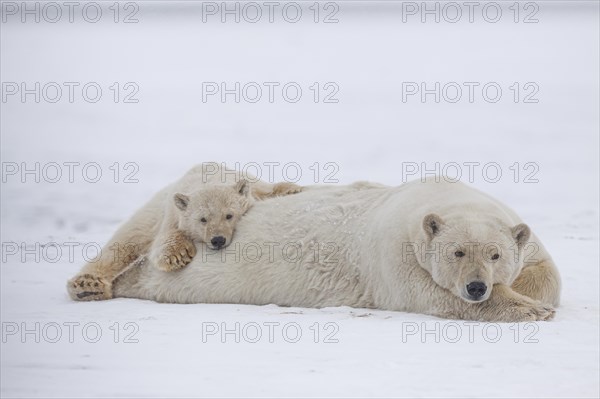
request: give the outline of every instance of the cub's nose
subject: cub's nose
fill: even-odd
[[[219,249],[224,246],[226,242],[226,238],[222,236],[216,236],[211,239],[211,243],[212,245],[215,249]]]
[[[477,300],[484,296],[487,290],[487,287],[485,283],[477,281],[469,283],[466,287],[467,291],[472,300]]]

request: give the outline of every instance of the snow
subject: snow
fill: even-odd
[[[1,393],[3,397],[289,396],[500,397],[599,397],[599,211],[598,207],[599,59],[598,2],[541,2],[536,24],[513,23],[512,2],[502,2],[503,16],[499,23],[487,23],[476,13],[474,23],[420,22],[418,14],[402,22],[402,2],[339,2],[338,24],[312,23],[311,2],[301,2],[304,12],[301,22],[219,23],[219,14],[202,23],[201,2],[138,2],[137,24],[113,23],[112,2],[102,3],[103,20],[92,25],[75,12],[75,22],[20,22],[19,15],[6,15],[1,30],[1,82],[58,83],[65,91],[57,104],[9,95],[1,104],[2,214],[1,320]],[[74,303],[66,296],[65,283],[84,264],[83,244],[103,244],[123,221],[151,195],[194,164],[211,159],[246,168],[258,162],[265,179],[269,162],[279,162],[273,180],[283,180],[283,164],[294,162],[301,166],[300,184],[334,184],[325,178],[331,173],[341,184],[364,179],[394,185],[421,175],[405,176],[410,167],[433,169],[436,161],[451,174],[450,163],[460,164],[463,181],[468,181],[468,162],[478,162],[472,184],[511,205],[540,236],[558,264],[563,278],[563,301],[553,322],[496,325],[445,320],[417,314],[346,308],[309,309],[238,305],[169,305],[125,298],[96,303]],[[497,82],[504,92],[499,102],[487,103],[478,91],[473,104],[467,101],[435,103],[431,94],[423,104],[416,95],[402,102],[402,82],[448,83]],[[202,101],[202,82],[228,82],[229,89],[236,82],[256,82],[265,89],[259,103],[220,101],[217,95]],[[300,101],[291,104],[279,97],[268,103],[265,82],[297,82],[304,91]],[[88,82],[97,82],[104,91],[97,103],[86,103],[78,90]],[[321,101],[332,89],[325,83],[336,82],[338,103],[315,103],[310,86],[319,81]],[[121,100],[137,83],[139,103],[113,102],[112,83],[119,82]],[[481,173],[484,165],[493,162],[499,164],[503,176],[495,183]],[[536,83],[538,103],[522,103],[528,81]],[[82,167],[96,161],[103,175],[93,184],[93,164],[83,178]],[[78,82],[73,103],[69,102],[64,82]],[[510,86],[519,82],[520,101],[515,104]],[[38,161],[41,176],[20,173],[23,168],[33,169]],[[62,178],[52,182],[54,163],[59,164]],[[66,162],[77,162],[71,183]],[[532,11],[520,3],[521,19]],[[537,182],[524,182],[532,171]],[[121,8],[120,19],[132,10]],[[515,182],[515,162],[520,173]]]

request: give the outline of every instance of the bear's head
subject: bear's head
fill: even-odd
[[[179,215],[179,229],[187,234],[195,241],[203,242],[213,249],[222,249],[231,243],[235,227],[239,219],[244,215],[251,205],[250,185],[248,180],[242,179],[234,185],[222,185],[206,186],[188,195],[180,193],[176,193],[173,198]]]
[[[509,226],[496,218],[483,218],[479,220],[464,220],[460,219],[444,221],[438,214],[428,214],[423,219],[422,227],[425,235],[426,251],[422,252],[420,264],[429,272],[436,283],[449,290],[455,295],[469,302],[481,302],[489,298],[494,284],[510,285],[518,275],[523,265],[523,248],[530,238],[530,228],[524,224]]]

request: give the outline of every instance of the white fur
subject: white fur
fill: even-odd
[[[102,250],[100,258],[85,265],[79,273],[67,283],[67,290],[73,300],[100,300],[112,298],[111,283],[129,264],[142,256],[149,256],[158,268],[165,271],[177,270],[189,263],[196,253],[194,242],[210,244],[211,238],[217,236],[224,237],[229,245],[237,222],[255,201],[300,192],[302,187],[286,182],[271,184],[261,181],[250,175],[237,171],[229,170],[216,163],[206,163],[197,165],[191,169],[181,178],[160,191],[119,228]],[[189,206],[176,205],[175,198],[185,198]],[[206,220],[205,224],[200,223],[202,218]]]
[[[135,297],[165,302],[188,303],[239,303],[260,305],[271,303],[286,306],[321,307],[342,305],[424,313],[445,317],[493,321],[545,320],[552,318],[554,311],[550,305],[558,303],[560,280],[550,257],[534,235],[529,239],[540,248],[536,260],[525,268],[545,267],[532,275],[541,281],[538,288],[532,288],[538,282],[522,281],[523,288],[519,293],[509,287],[523,269],[523,255],[519,253],[517,261],[499,263],[500,282],[496,281],[488,298],[475,304],[435,282],[431,274],[431,267],[419,257],[406,254],[405,243],[427,246],[428,240],[423,225],[423,217],[434,212],[444,221],[445,240],[460,242],[465,238],[509,244],[511,227],[522,222],[515,213],[491,197],[460,183],[435,183],[431,180],[425,183],[413,182],[395,188],[366,183],[344,186],[316,186],[307,188],[300,194],[258,202],[239,222],[233,242],[227,249],[216,251],[198,247],[198,254],[186,268],[176,272],[166,273],[152,267],[149,260],[133,264],[114,283],[115,296]],[[300,246],[302,254],[297,262],[292,261],[292,243]],[[262,256],[255,262],[256,252],[257,247],[262,249]],[[281,249],[287,244],[290,251],[286,257]]]

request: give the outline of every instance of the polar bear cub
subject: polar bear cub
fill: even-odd
[[[165,271],[174,271],[190,263],[196,253],[195,243],[204,243],[211,249],[218,250],[230,244],[237,221],[252,207],[253,199],[250,184],[246,179],[242,179],[234,185],[212,185],[203,187],[188,194],[178,192],[173,195],[172,200],[167,202],[163,221],[150,251],[150,256],[158,267]]]
[[[68,282],[67,289],[71,298],[75,300],[102,300],[112,298],[112,282],[124,269],[139,258],[149,256],[153,258],[158,268],[164,271],[175,271],[190,263],[196,253],[196,243],[205,243],[213,249],[219,249],[228,245],[231,241],[236,224],[256,200],[261,200],[301,192],[303,187],[289,182],[269,183],[243,172],[228,169],[223,165],[215,163],[203,163],[192,168],[181,178],[157,193],[117,230],[107,244],[102,248],[99,258],[87,263],[78,274]]]

